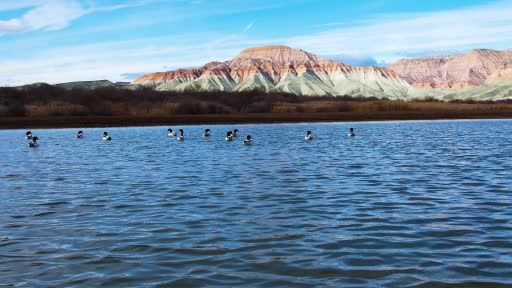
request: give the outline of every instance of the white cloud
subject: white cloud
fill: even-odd
[[[205,42],[206,36],[201,35],[190,38],[182,37],[161,37],[93,44],[64,48],[56,48],[24,58],[5,60],[0,67],[0,86],[12,86],[37,82],[57,83],[73,81],[87,80],[108,79],[112,81],[126,81],[126,75],[133,73],[163,71],[184,67],[199,66],[209,61],[228,59],[240,51],[242,47],[248,44],[245,38],[232,36],[229,41],[225,39],[212,39]],[[175,42],[179,39],[179,44]]]
[[[418,14],[405,14],[381,16],[354,26],[328,30],[314,34],[282,39],[280,42],[324,55],[349,54],[362,54],[380,58],[386,62],[393,58],[402,57],[403,52],[412,53],[433,53],[456,49],[466,49],[476,47],[512,46],[512,1],[500,1],[493,4],[453,10]]]
[[[86,13],[80,3],[75,1],[51,0],[47,1],[23,1],[17,6],[0,6],[0,10],[6,10],[20,8],[33,7],[20,17],[8,20],[0,20],[0,33],[5,33],[22,32],[40,30],[57,30],[67,27],[70,22],[80,17]]]
[[[78,2],[70,1],[50,1],[29,11],[22,16],[21,20],[28,30],[56,30],[64,28],[72,21],[80,17],[86,13],[82,7]]]
[[[321,55],[325,58],[335,61],[340,62],[354,66],[385,66],[389,64],[390,63],[380,62],[376,59],[375,58],[363,55],[356,55],[352,54],[350,55],[339,54],[335,55]]]
[[[118,4],[101,6],[92,6],[94,7],[89,10],[92,12],[105,12],[112,11],[129,8],[144,6],[145,5],[150,4],[157,1],[158,0],[139,0],[137,1],[133,1],[129,3]]]
[[[87,14],[99,12],[105,12],[141,6],[154,2],[156,0],[141,0],[132,2],[127,4],[109,5],[88,5],[91,7],[85,7],[79,0],[21,0],[8,3],[0,3],[0,11],[5,11],[26,8],[31,9],[20,17],[7,20],[0,20],[0,35],[7,33],[22,32],[42,30],[50,31],[62,29],[66,27],[73,21]]]
[[[0,33],[18,32],[23,30],[24,29],[23,25],[20,20],[16,19],[10,19],[12,20],[2,21],[0,19]]]

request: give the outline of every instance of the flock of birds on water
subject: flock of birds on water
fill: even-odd
[[[39,146],[38,137],[33,135],[31,131],[27,131],[25,138],[32,141],[28,142],[28,147],[34,148]],[[183,128],[178,130],[179,134],[172,130],[173,129],[168,129],[167,133],[169,137],[175,137],[177,141],[185,141]],[[237,128],[232,131],[227,131],[225,141],[233,141],[237,135],[239,131]],[[307,131],[304,138],[307,142],[313,140],[313,135],[311,131]],[[252,139],[251,135],[247,135],[243,142],[244,145],[252,145]],[[101,139],[104,141],[111,141],[112,139],[108,132],[104,132]],[[83,131],[79,130],[75,137],[78,139],[83,139],[84,135]],[[210,129],[205,129],[203,133],[203,137],[208,138],[210,137]],[[348,137],[355,137],[355,132],[353,128],[350,128],[348,132]]]

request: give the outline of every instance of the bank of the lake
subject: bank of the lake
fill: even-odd
[[[355,112],[298,113],[244,113],[222,114],[183,115],[161,116],[72,116],[50,117],[0,117],[0,129],[27,128],[108,127],[151,126],[187,124],[219,124],[238,123],[242,124],[271,123],[329,122],[360,121],[418,120],[483,119],[512,119],[512,111],[507,110],[499,111],[480,111],[462,110],[460,111],[414,111],[380,112],[365,113]]]

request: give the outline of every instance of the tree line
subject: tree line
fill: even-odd
[[[443,102],[432,98],[411,102],[375,98],[375,97],[325,96],[320,97],[300,96],[284,93],[269,93],[257,90],[238,92],[211,91],[207,92],[189,92],[159,91],[146,87],[140,87],[136,89],[129,89],[114,87],[105,87],[92,89],[80,88],[67,89],[63,87],[45,84],[35,84],[22,87],[0,87],[0,117],[40,117],[63,116],[163,116],[181,114],[209,114],[254,113],[351,112],[402,111],[424,109],[453,109],[459,104],[472,104],[487,109],[496,109],[511,108],[512,101],[490,102],[461,101]]]

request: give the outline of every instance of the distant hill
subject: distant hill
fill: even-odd
[[[115,83],[108,80],[96,80],[94,81],[84,81],[70,82],[57,84],[54,86],[64,87],[62,88],[71,89],[75,88],[92,89],[108,87],[121,88],[126,88],[130,89],[138,87],[137,86],[137,85],[129,83],[130,82],[115,82]]]
[[[507,82],[512,85],[512,51],[508,50],[502,51],[487,49],[474,49],[464,54],[451,56],[444,56],[424,58],[409,59],[399,60],[388,67],[394,71],[401,77],[414,86],[428,88],[463,88],[474,87],[486,84],[499,83]]]
[[[141,86],[127,82],[112,82],[108,80],[96,80],[92,81],[82,81],[70,82],[55,84],[48,84],[43,82],[39,82],[35,83],[18,86],[14,87],[19,89],[40,87],[45,85],[52,86],[61,87],[67,89],[79,88],[86,89],[106,88],[107,87],[116,88],[131,89],[135,89]]]

